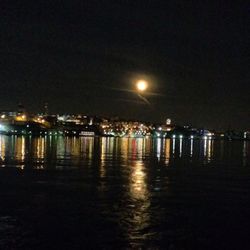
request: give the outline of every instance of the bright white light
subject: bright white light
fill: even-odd
[[[169,125],[171,124],[171,119],[168,118],[166,121],[166,124]]]
[[[1,125],[0,123],[0,131],[6,130],[5,129],[4,125]]]
[[[183,135],[178,136],[181,138],[183,138]]]
[[[146,90],[148,86],[147,82],[143,80],[139,80],[136,85],[138,90],[141,91],[145,91]]]
[[[176,138],[176,135],[173,135],[173,138]]]
[[[193,137],[195,136],[191,135],[191,139],[195,138]]]
[[[4,119],[5,118],[5,114],[4,114],[0,116],[2,117],[0,118]]]

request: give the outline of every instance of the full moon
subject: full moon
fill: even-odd
[[[143,80],[139,80],[136,85],[138,90],[141,91],[142,91],[146,90],[148,86],[147,82]]]

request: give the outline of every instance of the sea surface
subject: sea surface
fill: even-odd
[[[29,137],[0,135],[0,249],[168,249],[250,249],[250,141],[202,140],[134,138],[54,137]]]

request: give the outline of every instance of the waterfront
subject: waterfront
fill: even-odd
[[[250,184],[250,141],[244,141],[172,139],[89,137],[39,137],[5,136],[1,135],[0,140],[0,195],[1,199],[0,214],[0,249],[98,249],[142,248],[161,249],[248,249],[250,245],[248,234],[250,223],[250,200],[249,196]]]

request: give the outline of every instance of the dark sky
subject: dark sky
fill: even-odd
[[[102,0],[80,1],[53,0],[39,1],[1,1],[0,26],[0,88],[0,109],[14,109],[18,102],[22,102],[29,111],[34,112],[42,111],[44,102],[48,102],[50,111],[64,113],[76,112],[101,115],[117,115],[124,118],[132,118],[163,122],[168,116],[180,124],[191,124],[198,127],[202,126],[219,129],[236,128],[243,129],[250,128],[249,40],[249,21],[250,5],[245,1],[186,1],[182,0],[168,1],[124,1],[106,1]],[[133,80],[144,77],[151,84],[148,92],[161,94],[145,94],[151,105],[144,104],[134,92],[121,90],[133,90]]]

